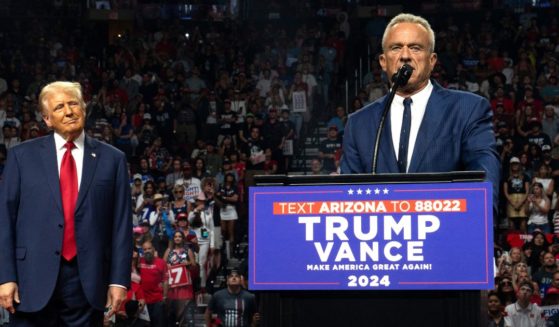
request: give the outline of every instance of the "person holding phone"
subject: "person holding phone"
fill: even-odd
[[[528,196],[528,210],[529,214],[528,223],[528,232],[531,233],[537,229],[541,230],[544,233],[550,233],[551,231],[548,219],[548,213],[550,209],[550,201],[548,197],[544,193],[543,185],[538,182],[533,183],[531,192]]]

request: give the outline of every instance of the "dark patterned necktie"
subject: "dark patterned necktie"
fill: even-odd
[[[401,131],[400,136],[400,141],[398,155],[398,164],[399,172],[403,173],[407,172],[407,164],[408,150],[409,140],[411,125],[411,107],[412,99],[408,97],[404,99],[403,103],[404,105],[404,110],[403,114]]]

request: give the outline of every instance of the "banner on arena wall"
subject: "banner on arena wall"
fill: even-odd
[[[490,182],[466,183],[338,185],[322,186],[267,186],[250,188],[249,288],[253,290],[381,290],[414,289],[458,290],[463,289],[479,290],[493,288],[492,188]]]

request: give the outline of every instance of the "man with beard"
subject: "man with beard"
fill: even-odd
[[[139,269],[140,267],[141,287],[145,296],[145,301],[147,305],[151,324],[154,327],[161,327],[165,326],[165,314],[164,301],[166,298],[168,283],[167,265],[163,259],[155,256],[155,250],[151,241],[147,241],[142,244],[143,256],[140,260]]]
[[[538,284],[541,296],[544,297],[548,288],[552,287],[553,278],[553,274],[557,271],[557,267],[553,253],[549,252],[545,252],[543,256],[543,264],[541,268],[533,276],[533,280]]]

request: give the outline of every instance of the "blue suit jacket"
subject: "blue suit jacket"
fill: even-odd
[[[495,205],[499,190],[500,160],[496,149],[492,123],[492,113],[489,102],[483,97],[470,93],[445,89],[433,82],[433,91],[428,101],[424,117],[420,127],[408,171],[409,173],[424,172],[443,172],[473,170],[485,170],[487,180],[493,183]],[[344,134],[343,153],[340,170],[343,174],[354,173],[370,173],[372,165],[372,154],[380,119],[387,97],[385,96],[349,116]],[[377,173],[398,173],[397,160],[392,141],[390,115],[388,115],[382,133],[377,162]]]
[[[22,143],[9,151],[4,172],[4,179],[0,183],[0,284],[13,281],[18,283],[21,303],[16,310],[33,313],[43,308],[52,296],[57,280],[60,265],[64,218],[61,200],[55,145],[53,134]],[[101,310],[105,307],[108,284],[118,284],[128,287],[130,282],[132,247],[131,202],[126,159],[122,152],[113,147],[85,136],[83,170],[75,212],[75,230],[77,246],[77,258],[80,278],[85,295],[93,307]]]

